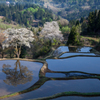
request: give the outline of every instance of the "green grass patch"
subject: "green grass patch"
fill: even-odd
[[[2,22],[0,24],[0,28],[1,30],[5,30],[9,28],[17,28],[17,29],[22,27],[18,24],[16,25],[10,24],[6,24]]]

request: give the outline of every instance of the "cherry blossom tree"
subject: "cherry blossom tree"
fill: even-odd
[[[61,31],[59,31],[59,26],[57,22],[55,21],[51,21],[53,22],[46,22],[44,25],[44,27],[39,34],[39,37],[43,39],[44,40],[51,40],[49,41],[54,42],[54,40],[62,41],[64,39],[62,33],[61,35]]]
[[[6,48],[11,47],[9,46],[13,46],[15,49],[15,53],[19,59],[21,52],[21,46],[24,45],[30,48],[31,46],[30,45],[30,41],[31,43],[34,39],[34,37],[32,36],[34,36],[33,32],[25,28],[15,29],[14,28],[12,29],[10,28],[4,31],[6,39],[5,38],[5,42],[4,40],[2,44],[3,49]]]

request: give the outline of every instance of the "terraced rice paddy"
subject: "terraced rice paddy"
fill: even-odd
[[[46,59],[46,61],[42,61],[38,62],[35,60],[26,61],[18,60],[4,60],[0,61],[0,99],[9,100],[51,100],[49,99],[56,100],[80,100],[78,99],[85,100],[99,100],[100,98],[100,57],[98,52],[90,52],[91,47],[84,47],[80,48],[72,47],[71,48],[67,47],[59,47],[54,53],[55,56],[50,59]]]

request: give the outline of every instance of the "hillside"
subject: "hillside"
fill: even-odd
[[[100,0],[1,0],[1,2],[8,1],[12,2],[16,2],[20,3],[18,2],[25,3],[29,2],[32,3],[37,4],[43,7],[50,9],[56,14],[64,18],[69,20],[76,19],[80,19],[82,17],[87,17],[89,13],[90,12],[95,10],[96,9],[100,9]]]
[[[28,3],[29,4],[24,4],[16,3],[16,5],[12,5],[11,3],[8,7],[6,4],[0,4],[0,16],[4,16],[3,20],[4,22],[8,22],[11,23],[11,21],[14,21],[21,25],[23,25],[27,27],[34,26],[38,26],[38,25],[42,26],[44,23],[48,21],[49,22],[53,20],[53,15],[51,11],[42,7],[40,7],[40,6]]]
[[[23,27],[18,24],[12,21],[11,21],[10,25],[8,22],[5,22],[3,21],[4,17],[2,16],[0,16],[0,32],[5,30],[9,28],[19,28]]]
[[[44,7],[48,7],[47,8],[52,10],[53,12],[62,17],[69,20],[76,19],[80,19],[82,17],[87,17],[89,13],[90,12],[95,10],[96,9],[100,9],[100,0],[52,0],[52,2],[46,2],[44,3]]]

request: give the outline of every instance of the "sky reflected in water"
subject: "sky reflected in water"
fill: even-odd
[[[73,47],[63,46],[58,47],[60,48],[56,48],[62,51],[60,52],[91,52],[89,51],[93,48],[89,47]]]
[[[53,71],[80,71],[89,73],[93,73],[100,74],[100,57],[71,57],[73,58],[63,59],[58,59],[56,60],[52,59],[48,59],[46,60],[48,64],[48,68]]]
[[[90,53],[90,51],[91,47],[77,47],[79,48],[73,47],[61,46],[60,48],[59,46],[61,52],[69,52],[62,55],[61,57],[69,57],[69,58],[63,59],[48,59],[46,60],[48,64],[47,68],[49,71],[50,72],[46,72],[44,77],[40,78],[39,79],[39,74],[40,68],[44,65],[41,63],[24,61],[20,61],[20,64],[17,60],[17,64],[16,65],[16,60],[12,60],[0,61],[0,96],[23,90],[31,86],[36,87],[33,90],[23,94],[5,99],[3,100],[26,100],[38,98],[51,96],[58,93],[65,92],[73,91],[83,93],[100,92],[100,59],[99,55],[97,58],[96,55],[94,53]],[[98,97],[89,97],[71,96],[67,96],[65,97],[60,97],[52,100],[95,100],[100,100],[100,96]],[[24,80],[25,84],[21,84],[23,81],[18,81],[21,83],[16,83],[19,85],[15,86],[8,82],[12,82],[13,81],[10,81],[15,79],[11,77],[15,75],[17,80]],[[23,75],[24,76],[27,80],[23,79]],[[77,56],[79,55],[85,55],[84,57],[82,56]],[[91,55],[94,57],[87,57]],[[75,56],[77,57],[70,57],[68,56]],[[27,78],[31,79],[32,80],[28,80],[29,79]],[[3,81],[6,80],[7,78],[7,81]],[[21,65],[20,66],[20,67],[17,66]],[[46,70],[46,65],[45,68]],[[13,74],[10,73],[12,72]],[[32,79],[31,77],[32,75]]]
[[[66,53],[62,55],[58,58],[65,57],[66,57],[78,55],[91,55],[95,56],[95,54],[93,53]]]
[[[20,68],[17,68],[17,70],[14,69],[16,69],[15,62],[16,64],[16,60],[8,60],[4,61],[0,61],[0,71],[3,71],[1,72],[0,72],[0,96],[15,92],[20,91],[29,87],[35,83],[37,80],[38,82],[39,76],[38,78],[39,71],[41,68],[43,64],[42,63],[32,62],[24,61],[20,61],[21,67],[21,71]],[[1,91],[2,89],[4,92]],[[5,63],[5,67],[4,65]],[[9,66],[11,67],[8,67]]]

